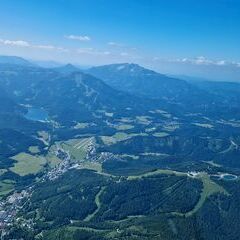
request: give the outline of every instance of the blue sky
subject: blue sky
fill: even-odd
[[[34,59],[42,59],[76,63],[83,65],[96,65],[117,62],[135,62],[164,72],[176,74],[187,74],[205,77],[214,74],[208,78],[217,78],[223,76],[217,72],[224,70],[225,77],[237,78],[240,67],[240,0],[124,0],[20,0],[0,0],[0,55],[17,55]]]

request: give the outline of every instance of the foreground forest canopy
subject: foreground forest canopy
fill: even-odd
[[[240,84],[221,82],[190,82],[166,76],[135,64],[115,64],[91,68],[83,71],[71,65],[55,68],[42,68],[16,56],[0,62],[0,228],[2,239],[41,239],[48,240],[109,239],[152,240],[156,239],[239,240],[240,211]]]

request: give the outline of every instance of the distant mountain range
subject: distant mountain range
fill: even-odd
[[[82,72],[77,68],[70,64],[63,67],[48,69],[37,67],[18,65],[4,64],[0,64],[0,86],[2,86],[12,99],[25,105],[32,105],[46,108],[54,119],[65,124],[74,124],[74,122],[79,121],[91,120],[97,115],[101,116],[100,112],[111,112],[129,114],[133,111],[137,111],[141,112],[145,109],[149,109],[149,104],[153,106],[160,105],[160,104],[148,99],[140,98],[112,88],[103,81],[91,75]],[[127,107],[129,110],[126,112]]]
[[[71,64],[52,68],[41,68],[22,58],[18,57],[10,57],[2,56],[0,66],[0,82],[6,91],[10,94],[14,93],[17,98],[34,95],[36,99],[44,92],[42,88],[42,93],[39,92],[40,86],[44,82],[45,92],[49,94],[43,100],[51,98],[51,94],[48,90],[48,86],[53,84],[57,87],[61,82],[69,79],[65,87],[60,86],[65,92],[69,91],[68,96],[71,96],[71,92],[66,86],[74,81],[75,76],[80,76],[84,79],[91,79],[91,87],[88,86],[88,81],[83,83],[87,86],[82,94],[91,99],[91,96],[94,96],[93,92],[97,95],[99,99],[108,98],[105,104],[115,102],[126,102],[124,99],[129,99],[126,93],[138,98],[137,103],[131,100],[131,105],[137,105],[145,99],[151,99],[151,105],[154,102],[162,106],[173,109],[177,112],[180,108],[186,112],[190,110],[196,112],[204,110],[206,113],[223,112],[224,115],[226,110],[231,114],[238,105],[239,95],[239,88],[240,84],[236,83],[227,83],[192,81],[191,82],[172,77],[170,77],[142,67],[136,64],[122,63],[124,64],[116,64],[94,67],[84,70],[85,74],[77,67]],[[125,92],[125,97],[120,101],[115,99],[122,94],[118,92]],[[94,89],[93,83],[94,81],[96,86],[101,87],[98,90]],[[231,106],[226,108],[224,106],[228,104],[231,99]],[[52,104],[58,100],[51,99]],[[221,97],[226,94],[227,100]],[[88,89],[92,89],[91,95]],[[109,89],[106,95],[106,89]]]

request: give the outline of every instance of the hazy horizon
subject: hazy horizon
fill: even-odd
[[[240,33],[239,28],[240,20],[239,7],[240,3],[236,0],[228,1],[224,0],[216,1],[202,1],[197,3],[191,0],[177,1],[151,1],[151,5],[143,1],[123,1],[116,3],[102,0],[98,1],[54,0],[50,2],[45,0],[40,2],[18,1],[1,2],[0,17],[0,55],[15,55],[29,59],[60,62],[91,66],[125,62],[133,62],[166,74],[187,75],[221,81],[239,81],[240,71],[240,62],[239,49]]]

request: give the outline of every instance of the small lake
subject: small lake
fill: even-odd
[[[232,175],[228,174],[227,175],[223,175],[222,178],[224,180],[228,180],[226,181],[232,180],[236,180],[238,177],[236,175]]]
[[[25,114],[25,118],[29,120],[36,121],[48,121],[49,119],[48,112],[41,108],[29,108],[27,113]]]

